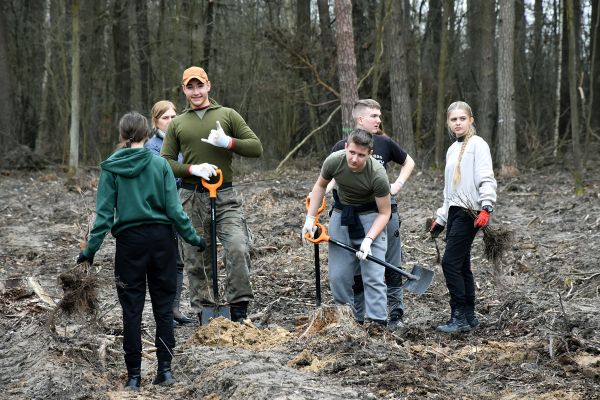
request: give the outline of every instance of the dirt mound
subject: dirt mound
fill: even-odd
[[[260,351],[282,345],[292,339],[291,334],[286,330],[279,327],[263,329],[257,328],[250,320],[246,320],[243,324],[233,322],[222,317],[212,319],[208,325],[199,327],[185,344],[185,347],[200,346],[236,347],[256,351]]]

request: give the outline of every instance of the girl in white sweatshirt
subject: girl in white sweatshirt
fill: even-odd
[[[477,231],[488,224],[496,198],[496,185],[489,146],[482,138],[476,135],[472,110],[467,103],[458,101],[451,104],[447,110],[447,125],[452,135],[456,140],[449,148],[446,155],[444,198],[443,206],[436,211],[436,219],[433,223],[430,230],[432,237],[437,238],[446,226],[446,247],[442,262],[442,268],[450,295],[451,317],[447,323],[436,327],[438,331],[448,333],[469,331],[479,325],[474,309],[475,303],[475,284],[470,262],[472,244]],[[478,215],[474,218],[467,209],[475,210]]]

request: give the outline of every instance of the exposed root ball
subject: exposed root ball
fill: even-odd
[[[98,281],[95,273],[92,272],[88,263],[83,263],[59,275],[59,280],[64,291],[63,297],[57,306],[67,314],[77,313],[78,314],[91,314],[96,312],[98,308]]]
[[[486,259],[494,263],[502,259],[507,250],[511,247],[514,239],[514,232],[502,226],[489,226],[484,229],[483,243],[484,241],[484,255]]]

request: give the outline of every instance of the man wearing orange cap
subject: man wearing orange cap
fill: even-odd
[[[224,182],[217,192],[216,205],[217,236],[223,246],[227,274],[225,295],[230,307],[232,321],[241,322],[247,317],[248,304],[253,297],[249,276],[250,264],[248,231],[242,209],[242,203],[233,186],[233,171],[232,166],[233,154],[246,157],[261,157],[263,149],[259,139],[235,110],[222,106],[209,96],[211,84],[204,69],[194,66],[183,71],[182,88],[189,105],[169,126],[160,154],[168,160],[176,177],[182,177],[180,196],[184,209],[192,219],[193,226],[200,232],[210,233],[210,204],[208,191],[202,186],[199,177],[207,180],[216,175],[215,168],[221,168]],[[191,306],[201,319],[202,305],[212,305],[219,299],[213,299],[210,280],[211,252],[198,253],[192,246],[183,245],[183,252],[188,271]],[[183,162],[178,162],[178,153],[183,153]]]

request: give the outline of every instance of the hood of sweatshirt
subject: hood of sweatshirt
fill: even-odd
[[[128,178],[132,178],[138,176],[143,171],[154,156],[151,151],[145,148],[124,148],[118,150],[110,156],[107,160],[103,161],[100,165],[102,169],[115,174]]]

